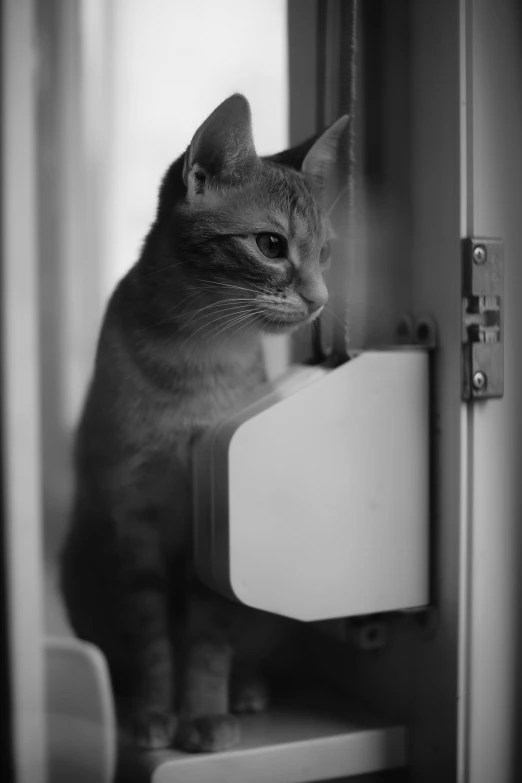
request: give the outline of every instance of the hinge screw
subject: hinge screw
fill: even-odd
[[[487,256],[486,248],[482,245],[477,245],[473,251],[473,260],[475,264],[480,265],[484,264],[486,262]]]
[[[478,391],[482,391],[486,387],[487,381],[487,377],[485,373],[481,371],[476,371],[473,376],[473,388]]]

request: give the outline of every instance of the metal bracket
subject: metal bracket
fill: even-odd
[[[397,324],[395,336],[397,343],[401,345],[422,347],[428,350],[433,350],[437,347],[438,338],[437,325],[433,316],[429,313],[422,313],[416,316],[410,312],[405,312]]]
[[[466,401],[502,397],[504,393],[503,307],[504,268],[503,243],[500,239],[470,237],[463,240],[462,299],[462,337],[463,353],[462,398]]]

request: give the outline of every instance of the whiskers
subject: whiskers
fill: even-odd
[[[191,286],[186,286],[186,295],[177,302],[173,303],[171,313],[168,317],[150,324],[138,331],[143,332],[157,328],[172,326],[171,336],[174,340],[173,349],[179,353],[202,346],[205,342],[214,343],[222,338],[222,345],[237,337],[251,334],[258,327],[268,328],[273,327],[278,329],[293,326],[287,319],[294,314],[283,306],[278,314],[278,297],[272,290],[258,286],[243,285],[204,278],[194,279]],[[214,301],[209,301],[209,297],[213,297]]]
[[[197,281],[202,292],[222,295],[229,291],[233,293],[248,294],[248,296],[230,296],[211,303],[194,311],[184,326],[195,325],[199,322],[204,321],[195,331],[191,332],[179,347],[180,351],[199,334],[195,344],[201,343],[202,339],[213,340],[224,334],[224,344],[241,333],[245,335],[251,333],[256,327],[262,323],[259,295],[268,295],[269,291],[256,286],[248,287],[221,281],[199,278]]]
[[[199,278],[197,282],[201,284],[201,283],[206,285],[206,290],[222,291],[224,289],[228,289],[234,291],[239,291],[251,294],[265,295],[269,295],[270,291],[255,285],[251,287],[239,286],[239,285],[221,281],[216,281]]]
[[[249,324],[252,326],[256,324],[258,320],[258,313],[252,312],[243,312],[239,315],[236,313],[218,316],[213,322],[200,328],[194,332],[188,335],[186,339],[177,348],[177,353],[182,353],[186,347],[194,348],[201,347],[202,342],[212,343],[223,333],[231,329],[235,326],[238,327],[227,335],[223,341],[224,343],[236,336]],[[205,326],[211,327],[204,331]]]
[[[180,262],[175,262],[151,271],[142,275],[133,278],[133,282],[137,282],[144,279],[175,268],[186,264],[186,261],[178,261]]]

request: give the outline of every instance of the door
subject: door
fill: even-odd
[[[378,247],[370,232],[356,265],[365,282],[364,294],[370,316],[361,334],[365,346],[393,336],[392,327],[405,307],[417,316],[428,312],[437,323],[438,341],[433,363],[432,503],[432,614],[408,622],[403,618],[389,619],[390,646],[372,656],[346,650],[339,658],[335,675],[378,709],[386,709],[409,726],[411,778],[422,783],[446,781],[513,781],[520,772],[521,758],[517,756],[521,687],[517,663],[522,639],[517,607],[520,586],[522,498],[517,474],[522,446],[517,399],[522,363],[516,340],[522,333],[521,314],[516,298],[522,288],[520,256],[522,204],[522,95],[522,12],[516,0],[453,0],[386,3],[368,0],[360,5],[362,19],[359,97],[356,111],[363,117],[359,154],[363,183],[371,182],[387,221],[372,233],[389,238]],[[461,239],[470,235],[502,238],[505,244],[505,394],[503,399],[467,404],[461,400],[462,332]]]
[[[467,438],[463,446],[468,452],[468,505],[466,558],[463,562],[463,663],[464,689],[461,779],[478,783],[520,780],[521,636],[522,497],[519,474],[522,451],[522,419],[519,400],[522,377],[522,356],[518,342],[522,334],[522,314],[518,299],[522,288],[522,152],[522,6],[514,0],[492,3],[485,0],[468,0],[463,7],[465,35],[465,123],[466,165],[465,232],[469,235],[501,238],[504,242],[505,264],[504,328],[505,392],[503,399],[472,404],[467,412]]]

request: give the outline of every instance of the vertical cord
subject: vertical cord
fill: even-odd
[[[335,288],[339,286],[344,295],[338,301],[343,301],[342,308],[338,307],[335,301],[330,305],[335,318],[332,327],[332,348],[330,352],[325,346],[324,335],[324,324],[320,318],[315,322],[312,335],[313,361],[320,362],[329,357],[331,363],[336,364],[346,359],[349,354],[350,328],[350,312],[348,290],[356,250],[355,211],[356,128],[355,123],[355,113],[357,93],[357,38],[358,0],[327,0],[318,4],[317,28],[318,32],[317,74],[318,94],[318,107],[317,118],[318,128],[322,128],[343,114],[350,116],[349,126],[342,147],[339,151],[338,187],[344,191],[336,211],[343,216],[339,233],[343,240],[343,250],[334,256],[334,272]]]
[[[334,347],[349,355],[350,337],[350,319],[349,288],[356,250],[355,207],[356,152],[356,112],[357,90],[357,36],[358,0],[350,0],[341,4],[341,36],[340,59],[339,100],[340,115],[346,113],[350,118],[348,133],[345,170],[343,173],[346,178],[346,197],[345,201],[347,230],[346,235],[345,276],[345,300],[344,329],[338,340],[334,339]]]
[[[316,127],[318,131],[323,129],[329,121],[326,115],[326,100],[325,95],[327,83],[329,76],[327,66],[327,56],[328,36],[327,31],[328,9],[328,2],[323,1],[317,3],[316,23],[317,27],[316,36],[317,47],[316,68],[317,92],[316,99]],[[324,328],[322,317],[318,317],[312,324],[311,332],[312,354],[312,364],[322,363],[327,357],[327,352],[324,343]]]

